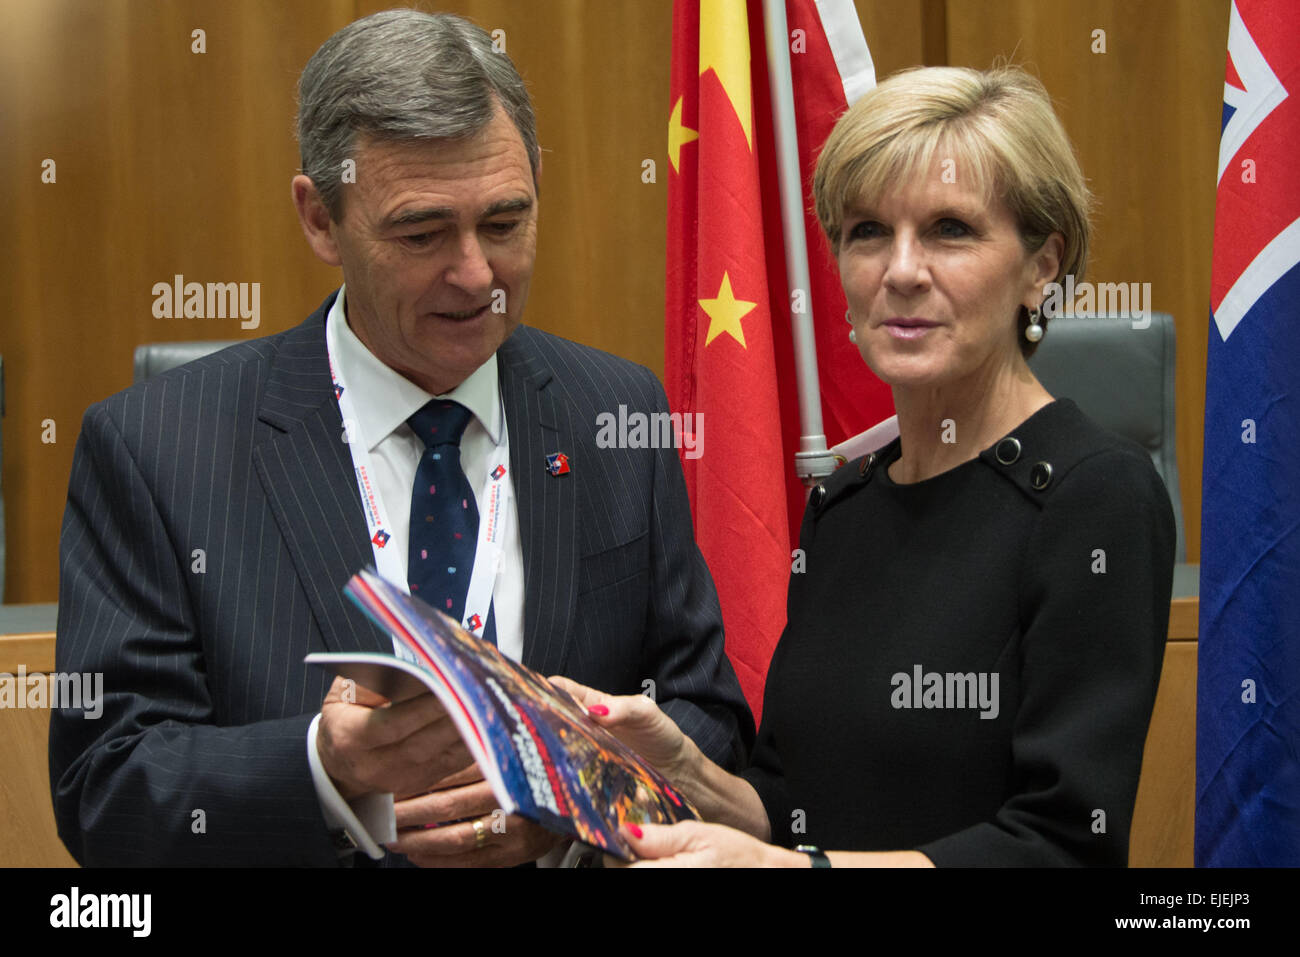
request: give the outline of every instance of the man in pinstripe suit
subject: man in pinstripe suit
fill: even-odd
[[[383,556],[372,548],[354,472],[359,455],[372,460],[378,496],[394,515],[409,515],[412,479],[423,448],[404,420],[433,396],[447,396],[473,413],[460,445],[466,476],[499,456],[514,489],[491,606],[501,647],[534,668],[616,692],[653,690],[661,705],[714,760],[734,766],[752,741],[752,722],[724,653],[716,594],[693,539],[681,470],[671,449],[602,449],[595,442],[597,416],[621,406],[646,412],[667,411],[663,391],[649,370],[519,325],[535,253],[539,159],[531,107],[517,73],[480,30],[456,18],[393,10],[358,21],[328,40],[303,72],[298,123],[305,169],[292,188],[305,235],[317,256],[343,269],[344,287],[294,330],[237,346],[119,393],[87,410],[76,452],[62,537],[58,670],[104,673],[103,719],[94,723],[61,711],[52,717],[49,760],[60,836],[82,864],[336,864],[343,844],[358,845],[376,859],[386,804],[375,792],[396,793],[394,851],[420,864],[509,864],[537,858],[553,841],[521,820],[488,837],[481,821],[496,805],[431,695],[382,709],[362,691],[354,703],[301,660],[309,651],[388,650],[391,644],[339,592],[352,571]],[[335,384],[346,383],[354,419],[345,430]],[[395,553],[405,554],[409,529],[393,521]],[[547,466],[555,452],[566,453],[569,472]]]

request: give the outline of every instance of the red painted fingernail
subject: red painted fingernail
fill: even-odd
[[[631,835],[637,839],[643,839],[643,833],[641,828],[635,824],[629,824],[624,825],[626,829]]]
[[[594,714],[600,716],[607,716],[609,713],[609,709],[603,705],[595,705],[588,708],[590,714]]]

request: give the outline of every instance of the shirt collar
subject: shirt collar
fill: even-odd
[[[341,287],[326,319],[331,325],[340,354],[334,357],[340,376],[348,385],[360,429],[371,451],[432,398],[449,398],[468,408],[496,446],[502,443],[502,420],[497,364],[495,353],[452,391],[438,396],[433,396],[384,363],[371,353],[350,328],[345,316],[345,286]]]

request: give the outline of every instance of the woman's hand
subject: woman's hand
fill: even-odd
[[[694,804],[701,817],[735,827],[761,838],[770,837],[770,823],[760,798],[752,785],[742,778],[734,776],[712,762],[651,699],[641,695],[614,696],[605,694],[562,677],[551,677],[550,681],[558,688],[568,693],[590,716],[593,722],[607,729],[651,764]],[[756,846],[769,847],[758,840]]]
[[[649,867],[810,867],[808,856],[767,844],[741,831],[720,825],[690,821],[671,825],[624,826],[623,833],[641,860],[630,866]]]
[[[574,698],[595,723],[605,728],[640,755],[673,783],[677,785],[687,770],[693,755],[699,753],[690,740],[678,727],[674,721],[662,712],[654,701],[643,695],[614,696],[592,689],[561,676],[552,676],[548,680]]]
[[[808,854],[780,848],[762,841],[742,831],[721,825],[691,821],[670,825],[624,825],[622,832],[641,860],[629,866],[606,855],[606,866],[665,867],[786,867],[809,868],[813,865]],[[922,853],[912,850],[878,852],[828,852],[835,867],[912,868],[934,868],[934,863]]]

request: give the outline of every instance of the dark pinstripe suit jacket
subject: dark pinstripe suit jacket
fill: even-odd
[[[327,690],[330,677],[301,663],[309,651],[391,650],[391,642],[342,596],[340,588],[355,570],[373,561],[327,365],[324,326],[332,295],[306,322],[285,333],[236,346],[125,390],[87,409],[76,449],[61,540],[61,581],[56,653],[59,672],[104,672],[104,710],[100,720],[84,720],[78,712],[54,712],[50,732],[51,781],[60,837],[82,864],[337,864],[310,778],[305,733]],[[596,415],[602,411],[666,409],[664,392],[648,369],[523,326],[497,352],[526,573],[524,662],[545,674],[562,673],[602,690],[636,693],[652,678],[659,703],[714,760],[735,766],[752,742],[752,723],[724,649],[716,592],[694,541],[683,480],[674,450],[596,448]],[[555,478],[544,469],[546,453],[568,452],[572,472]]]

